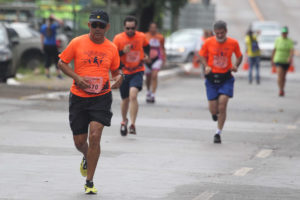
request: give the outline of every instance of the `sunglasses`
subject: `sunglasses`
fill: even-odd
[[[126,30],[135,30],[136,29],[135,25],[134,27],[125,27]]]
[[[93,22],[91,25],[91,27],[95,29],[95,28],[99,27],[101,29],[105,29],[106,28],[106,24],[102,23]]]

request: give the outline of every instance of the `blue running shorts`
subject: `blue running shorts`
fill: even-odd
[[[235,80],[233,76],[232,78],[231,78],[227,80],[223,83],[219,84],[215,84],[210,81],[206,79],[205,81],[206,89],[207,98],[209,101],[213,100],[217,100],[219,96],[219,95],[224,94],[222,95],[226,95],[229,97],[233,97],[234,87],[234,82]]]

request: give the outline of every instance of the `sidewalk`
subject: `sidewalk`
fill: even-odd
[[[59,79],[54,76],[50,79],[47,78],[43,75],[38,75],[31,78],[27,77],[22,77],[24,78],[16,80],[21,84],[12,87],[35,88],[52,91],[64,91],[69,90],[72,83],[72,79],[66,76],[65,75],[63,80]],[[180,74],[187,74],[187,76],[195,76],[204,77],[200,74],[201,69],[199,68],[193,70],[193,73],[187,73],[186,71],[185,64],[181,64],[176,67],[169,67],[163,70],[159,74],[159,81],[171,78]],[[277,80],[277,75],[271,73],[271,69],[267,62],[262,62],[260,70],[261,81],[269,79]],[[300,69],[296,64],[295,68],[295,72],[291,73],[288,73],[287,77],[287,81],[300,81]],[[237,73],[234,73],[234,76],[239,79],[243,79],[248,80],[248,71],[243,70],[241,67]],[[255,70],[252,74],[255,75]]]

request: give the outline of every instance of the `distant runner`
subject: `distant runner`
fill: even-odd
[[[146,70],[145,72],[146,76],[146,80],[147,92],[146,101],[149,103],[154,103],[155,101],[155,95],[158,83],[158,73],[163,65],[165,61],[165,56],[164,39],[163,35],[158,32],[157,24],[153,22],[152,22],[149,27],[149,32],[146,33],[146,36],[149,42],[150,48],[150,54],[149,56],[151,60],[150,64],[146,64]]]
[[[294,51],[294,45],[293,41],[289,38],[288,37],[288,27],[283,27],[281,30],[282,35],[278,38],[276,39],[275,43],[275,47],[273,51],[271,61],[272,59],[272,66],[275,64],[277,68],[278,80],[279,94],[282,98],[285,94],[284,87],[285,87],[286,77],[287,71],[291,64],[293,59]]]
[[[238,43],[236,40],[226,36],[227,32],[227,24],[223,21],[217,21],[213,26],[215,36],[207,39],[199,52],[201,62],[205,66],[205,75],[206,79],[205,83],[206,87],[206,92],[209,104],[209,109],[212,115],[213,120],[218,122],[216,133],[214,137],[214,143],[221,143],[221,134],[226,118],[226,111],[229,98],[233,97],[234,83],[234,78],[230,72],[237,72],[239,66],[242,60],[242,54]],[[233,65],[231,59],[233,52],[237,59]]]
[[[117,88],[121,85],[123,78],[119,73],[119,68],[120,60],[117,48],[112,42],[105,38],[105,33],[110,29],[109,18],[107,13],[101,10],[93,10],[90,15],[88,25],[90,33],[75,38],[71,41],[66,49],[59,55],[60,59],[58,65],[63,72],[74,80],[71,89],[69,101],[69,115],[70,125],[73,133],[73,137],[76,148],[84,155],[80,167],[81,175],[86,177],[85,194],[96,194],[97,190],[94,185],[93,179],[100,153],[100,142],[104,126],[110,126],[112,116],[111,109],[112,99],[111,88]],[[111,71],[112,77],[115,82],[110,88],[109,71]],[[69,63],[74,59],[74,72]]]
[[[143,83],[143,76],[145,69],[144,62],[150,62],[148,57],[150,48],[147,40],[144,33],[136,31],[137,27],[137,19],[133,16],[127,16],[124,21],[124,32],[116,35],[113,41],[116,45],[119,51],[119,54],[121,58],[121,66],[122,70],[125,75],[125,79],[122,84],[120,88],[120,92],[122,100],[121,109],[122,115],[122,119],[120,131],[122,136],[126,136],[128,131],[127,128],[128,123],[127,114],[129,109],[131,124],[129,130],[129,134],[136,134],[136,128],[135,124],[137,116],[138,110],[138,102],[137,98],[138,94],[142,89]]]

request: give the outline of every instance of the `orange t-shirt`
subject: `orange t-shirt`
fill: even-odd
[[[80,88],[76,85],[74,80],[70,90],[73,94],[82,97],[91,97],[100,96],[105,94],[111,91],[110,87],[109,74],[109,70],[114,71],[118,69],[120,62],[119,54],[117,48],[112,42],[105,38],[105,41],[101,44],[97,44],[91,41],[88,34],[86,34],[75,38],[71,41],[67,47],[59,56],[62,61],[66,63],[70,63],[74,59],[74,72],[80,76],[89,78],[90,85],[90,89],[94,89],[93,92],[89,91],[85,91]]]
[[[200,51],[199,50],[199,55],[207,58],[207,64],[212,68],[212,72],[215,73],[225,73],[232,68],[232,64],[231,59],[233,52],[238,59],[242,55],[238,42],[234,39],[227,37],[226,41],[223,43],[219,43],[214,36],[207,39],[205,41]]]
[[[121,56],[121,62],[125,65],[122,69],[123,73],[126,74],[133,74],[142,71],[146,70],[145,69],[143,62],[144,56],[144,52],[143,47],[147,46],[149,44],[147,39],[146,38],[144,33],[136,31],[134,36],[129,38],[125,32],[120,33],[115,36],[113,41],[116,45],[119,51],[123,50],[125,45],[130,44],[131,44],[131,48],[130,52],[125,54]]]
[[[165,59],[164,48],[164,36],[162,34],[158,33],[157,33],[154,35],[153,35],[149,32],[148,32],[145,34],[148,41],[149,41],[150,49],[150,58],[153,58],[158,57],[160,59]]]

